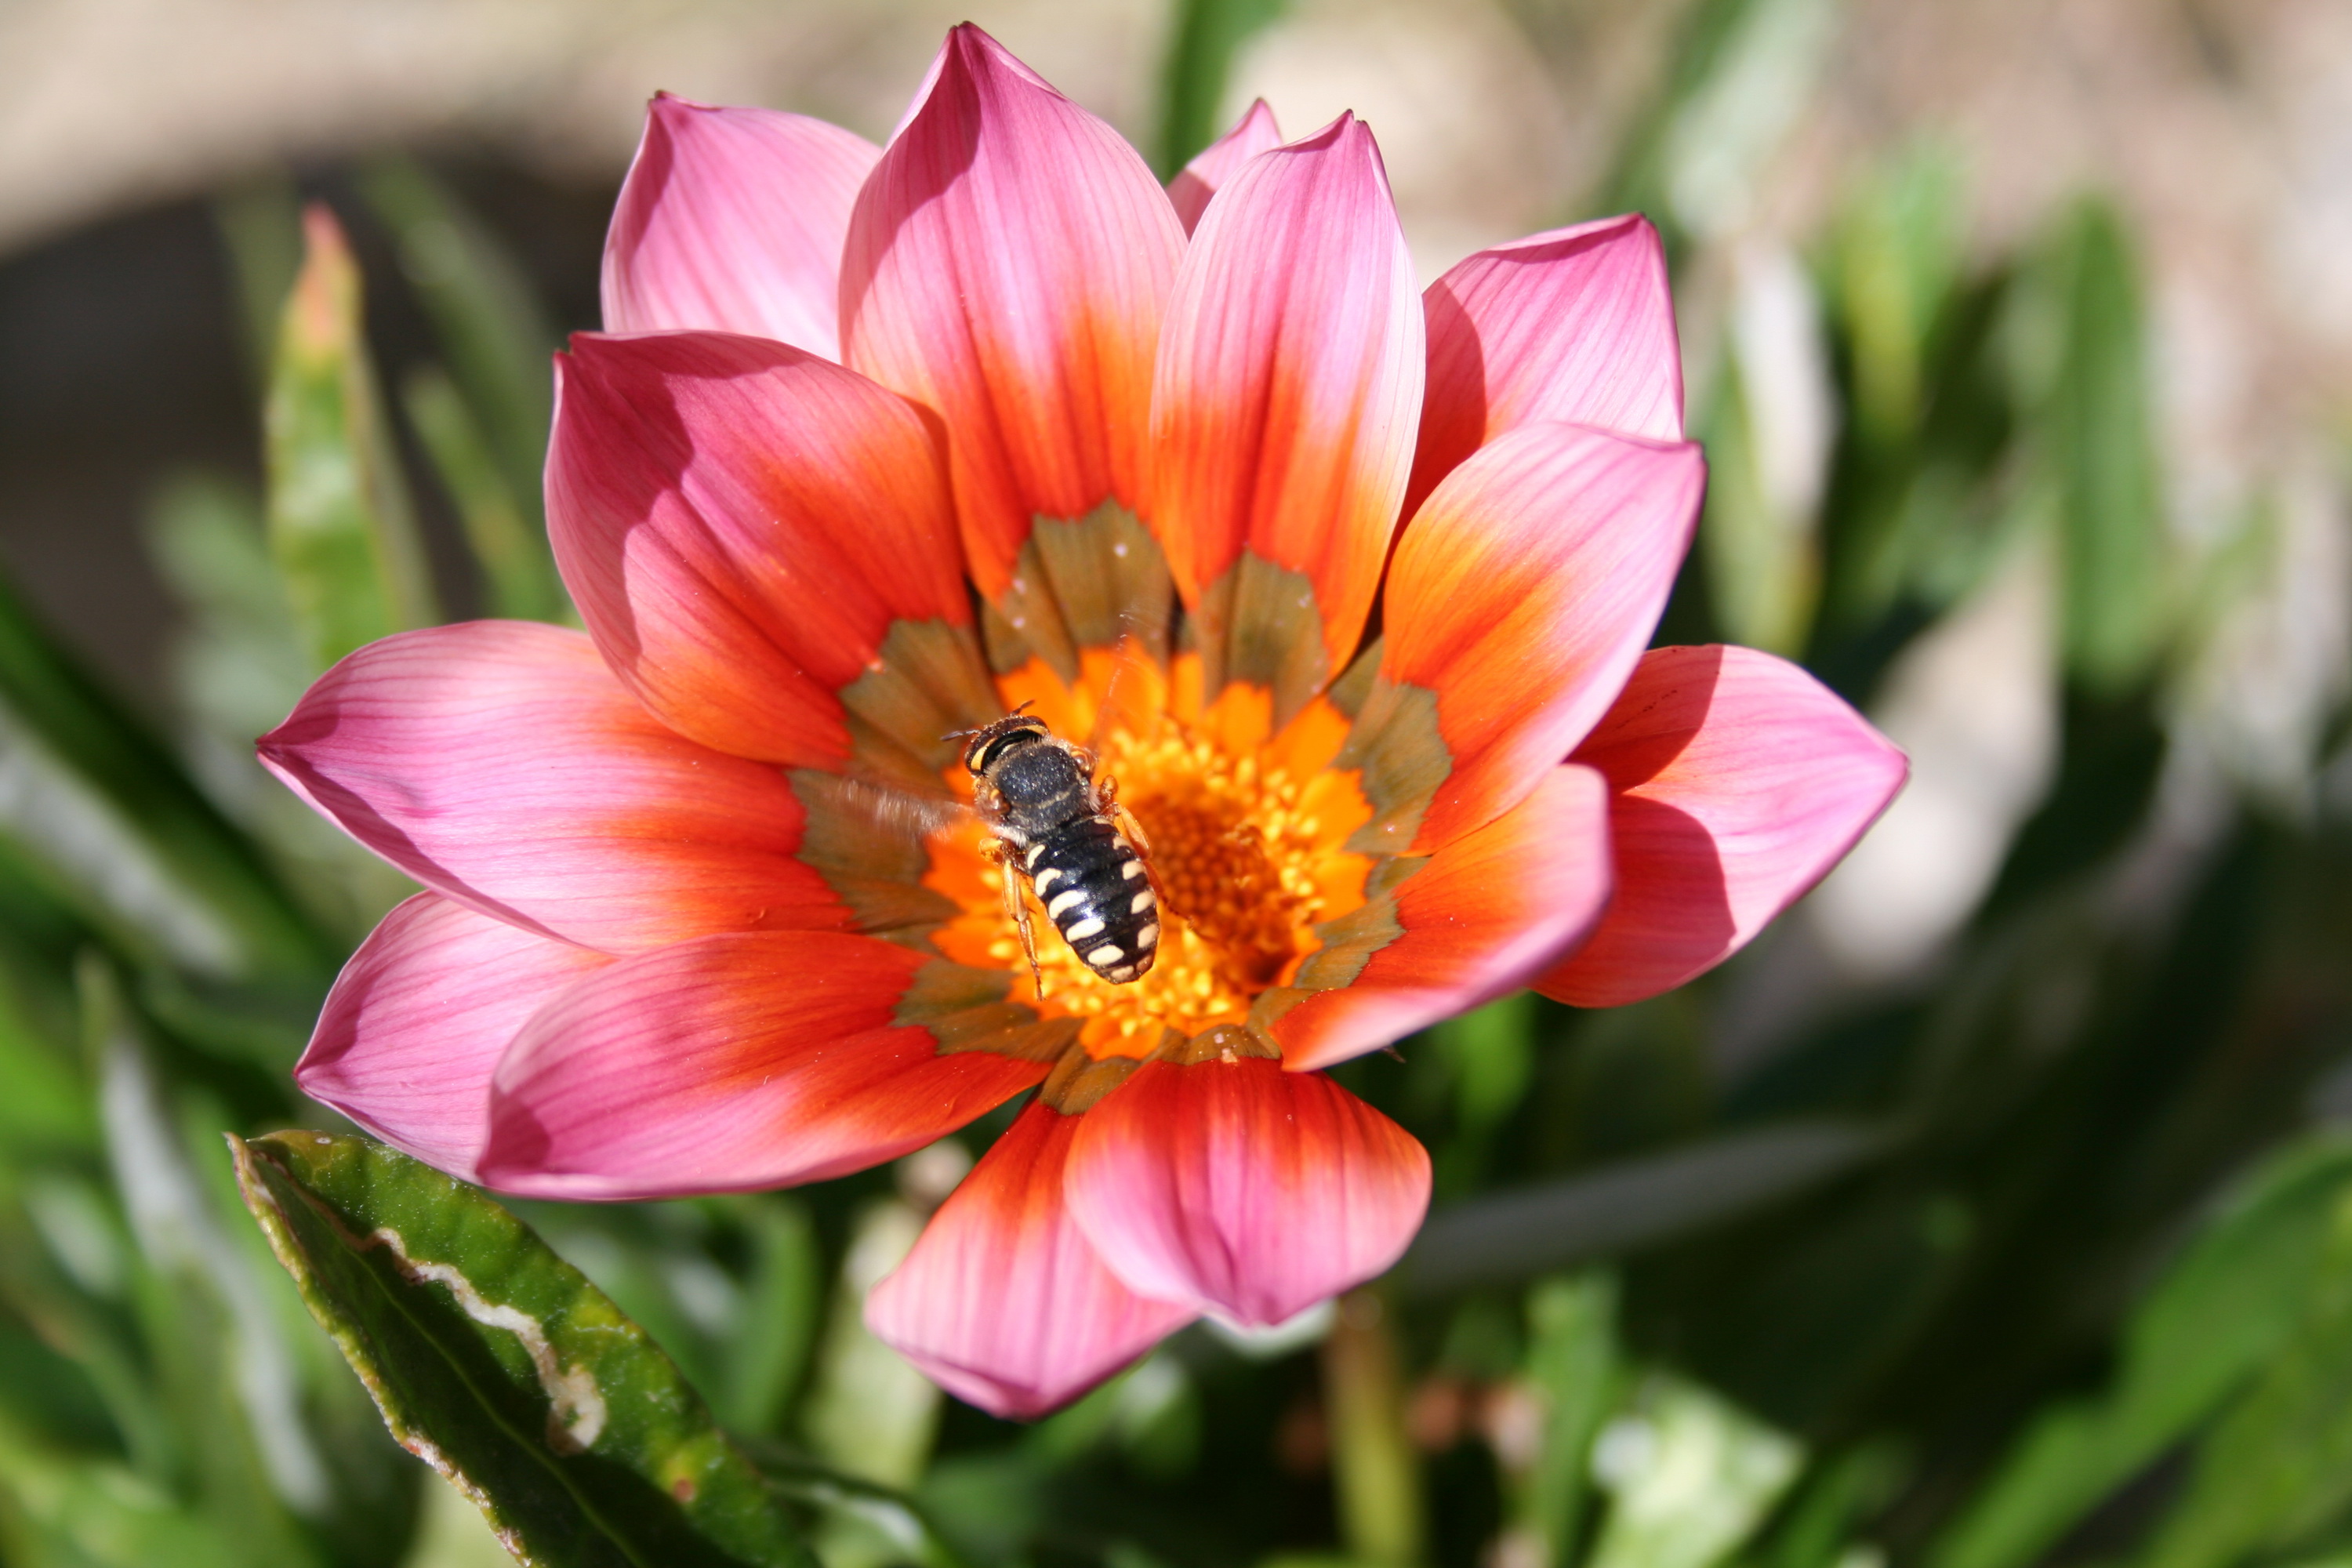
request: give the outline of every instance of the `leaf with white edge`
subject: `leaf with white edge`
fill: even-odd
[[[759,1568],[812,1563],[782,1499],[719,1430],[699,1397],[653,1341],[525,1225],[482,1194],[366,1138],[292,1131],[230,1143],[247,1201],[316,1315],[364,1382],[395,1437],[466,1491],[517,1560],[538,1568]]]

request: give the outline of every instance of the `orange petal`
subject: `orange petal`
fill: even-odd
[[[305,1094],[339,1110],[400,1150],[461,1179],[478,1180],[478,1162],[488,1133],[492,1079],[498,1064],[518,1032],[541,1007],[572,982],[615,961],[593,950],[548,939],[435,894],[421,892],[394,908],[360,946],[337,978],[294,1075]]]
[[[935,686],[909,742],[931,742],[952,722],[973,722],[985,689],[942,464],[917,410],[865,378],[783,343],[709,331],[625,338],[581,335],[557,362],[559,400],[547,473],[551,538],[567,583],[601,651],[627,687],[677,731],[735,755],[794,765],[838,766],[851,752],[843,691],[883,664],[895,623],[935,623],[947,645],[962,644],[961,679],[919,668],[902,673]]]
[[[1254,157],[1280,145],[1282,138],[1273,111],[1262,98],[1255,100],[1234,129],[1195,155],[1169,184],[1169,195],[1188,234],[1194,231],[1213,195]]]
[[[1618,894],[1589,942],[1536,983],[1545,994],[1579,1006],[1606,1006],[1638,1001],[1675,987],[1723,961],[1817,882],[1848,851],[1898,792],[1908,772],[1905,756],[1841,700],[1801,668],[1768,654],[1732,646],[1651,649],[1614,707],[1575,754],[1610,779]]]
[[[1044,1079],[1051,1061],[1019,1053],[1030,1040],[1007,1009],[986,1006],[918,1025],[906,1016],[941,971],[958,986],[954,967],[877,938],[791,931],[704,938],[621,961],[562,990],[521,1029],[497,1068],[481,1179],[504,1191],[556,1198],[604,1201],[756,1189],[827,1179],[889,1160],[935,1141]]]
[[[1438,481],[1475,450],[1509,430],[1538,420],[1586,424],[1668,442],[1682,438],[1683,388],[1680,355],[1663,248],[1654,226],[1637,214],[1547,233],[1475,254],[1458,264],[1427,289],[1428,385],[1405,516],[1410,516]]]
[[[1667,446],[1573,425],[1525,426],[1483,448],[1441,484],[1400,541],[1384,603],[1385,633],[1379,680],[1364,704],[1340,765],[1362,765],[1380,818],[1361,847],[1432,849],[1507,810],[1551,771],[1608,709],[1642,653],[1663,610],[1696,521],[1705,474],[1696,445]],[[1437,736],[1426,733],[1430,700],[1433,699]],[[1384,765],[1395,783],[1375,789]]]
[[[1213,1046],[1230,1029],[1204,1036],[1185,1058],[1149,1061],[1086,1114],[1065,1177],[1066,1193],[1082,1228],[1110,1268],[1134,1289],[1245,1324],[1273,1325],[1385,1270],[1402,1255],[1425,1214],[1432,1184],[1429,1155],[1408,1132],[1320,1073],[1286,1073],[1277,1059]]]
[[[1317,928],[1324,946],[1302,963],[1293,986],[1263,994],[1251,1022],[1280,1042],[1286,1066],[1295,1071],[1323,1068],[1382,1047],[1433,1023],[1520,988],[1590,932],[1608,902],[1612,884],[1608,832],[1608,790],[1601,774],[1588,766],[1559,766],[1518,806],[1494,822],[1453,840],[1424,861],[1396,860],[1373,875],[1378,890],[1360,909]]]
[[[814,869],[796,858],[805,812],[781,771],[709,750],[667,729],[621,688],[584,635],[538,623],[478,622],[403,633],[360,648],[320,677],[287,721],[257,743],[262,762],[288,786],[367,847],[435,890],[521,928],[612,952],[634,952],[713,931],[843,927],[851,916]]]
[[[1372,603],[1409,469],[1423,379],[1422,309],[1379,155],[1369,130],[1346,115],[1320,134],[1255,158],[1223,188],[1202,222],[1177,277],[1153,387],[1154,522],[1197,628],[1212,686],[1241,679],[1276,688],[1278,722],[1310,698],[1353,654]]]
[[[844,261],[842,325],[845,363],[934,411],[944,425],[971,573],[991,600],[1004,596],[1034,516],[1079,520],[1108,497],[1141,510],[1144,422],[1161,311],[1184,237],[1172,208],[1139,155],[1105,123],[1064,98],[969,23],[950,33],[922,101],[874,170],[853,215]]]
[[[1026,1108],[936,1214],[905,1261],[869,1293],[865,1318],[871,1331],[957,1396],[999,1415],[1027,1419],[1046,1413],[1109,1376],[1194,1315],[1189,1308],[1139,1297],[1107,1268],[1076,1222],[1064,1197],[1064,1170],[1080,1121],[1039,1102]]]
[[[844,240],[856,195],[882,150],[849,132],[809,117],[758,108],[720,108],[695,103],[664,93],[649,104],[643,138],[622,189],[605,244],[602,285],[604,327],[614,333],[708,328],[777,339],[827,358],[838,358],[838,275]]]

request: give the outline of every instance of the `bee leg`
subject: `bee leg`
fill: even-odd
[[[1038,994],[1042,997],[1045,991],[1029,910],[1023,893],[1021,877],[1013,863],[1015,856],[1013,847],[1002,840],[994,840],[987,847],[986,854],[999,868],[1005,912],[1015,927]]]

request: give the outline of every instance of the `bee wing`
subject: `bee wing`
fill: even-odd
[[[1145,661],[1166,666],[1171,609],[1133,602],[1120,612],[1118,638],[1111,647],[1116,660],[1086,744],[1090,754],[1098,755],[1114,725],[1121,721],[1121,693],[1130,686],[1131,672],[1137,664]],[[1134,714],[1125,717],[1128,728],[1137,728]]]
[[[973,820],[976,815],[971,805],[946,795],[928,795],[869,779],[803,770],[793,774],[793,790],[804,806],[835,821],[867,828],[895,838],[919,840]]]

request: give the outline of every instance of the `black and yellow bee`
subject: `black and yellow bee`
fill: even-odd
[[[1043,720],[1018,710],[968,733],[962,763],[974,777],[975,808],[995,839],[991,855],[1003,871],[1005,910],[1019,933],[1034,974],[1038,963],[1030,915],[1021,889],[1025,881],[1065,941],[1094,973],[1109,984],[1131,984],[1151,970],[1160,940],[1162,910],[1143,829],[1117,800],[1115,779],[1095,777],[1095,758],[1087,750],[1055,735]]]

